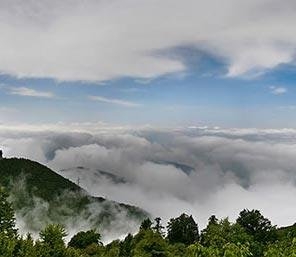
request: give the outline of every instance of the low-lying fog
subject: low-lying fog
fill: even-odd
[[[60,174],[76,182],[91,194],[141,207],[153,215],[162,217],[165,222],[170,218],[185,212],[193,215],[201,229],[205,226],[210,215],[215,214],[219,217],[229,216],[232,221],[243,208],[260,209],[264,215],[270,218],[274,224],[281,226],[290,225],[296,222],[296,130],[286,130],[227,129],[213,128],[159,129],[148,128],[140,129],[106,128],[100,128],[78,132],[68,131],[55,126],[51,131],[40,129],[25,128],[21,132],[2,126],[0,132],[1,147],[7,157],[14,156],[30,158],[48,166]]]

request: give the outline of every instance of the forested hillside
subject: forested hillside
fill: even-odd
[[[25,225],[25,230],[32,231],[38,231],[44,227],[44,224],[53,223],[59,223],[69,227],[75,224],[83,223],[84,229],[94,227],[108,230],[111,223],[115,226],[114,221],[119,217],[130,222],[140,223],[143,218],[147,217],[147,213],[136,207],[107,200],[103,198],[95,197],[91,196],[77,185],[54,172],[48,168],[36,162],[24,159],[10,158],[12,159],[4,159],[0,160],[0,185],[5,187],[10,196],[10,200],[12,203],[17,215]],[[129,230],[129,226],[125,226],[122,230]]]

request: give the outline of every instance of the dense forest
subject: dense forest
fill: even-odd
[[[8,193],[1,187],[0,192],[0,257],[86,257],[90,256],[99,257],[194,257],[242,257],[253,256],[258,257],[262,256],[275,257],[296,257],[296,224],[289,227],[278,229],[265,217],[257,210],[245,210],[241,211],[235,223],[231,223],[227,218],[219,220],[213,215],[209,219],[207,227],[199,232],[198,225],[190,215],[183,214],[176,218],[172,218],[168,223],[166,228],[162,225],[161,218],[156,218],[153,223],[149,218],[144,219],[137,234],[133,235],[129,234],[122,240],[116,240],[106,245],[103,245],[99,231],[92,230],[79,232],[66,244],[65,239],[67,232],[64,227],[58,224],[48,224],[39,234],[39,239],[34,240],[31,235],[21,236],[16,228],[14,211],[12,205],[8,200]]]

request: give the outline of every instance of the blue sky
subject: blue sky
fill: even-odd
[[[77,122],[92,122],[101,121],[116,124],[123,124],[173,126],[208,125],[212,126],[235,127],[284,127],[295,126],[296,96],[294,88],[294,81],[295,73],[293,69],[285,68],[279,70],[275,70],[259,78],[251,79],[226,78],[222,76],[206,76],[198,71],[180,76],[171,75],[144,81],[137,79],[129,78],[107,81],[103,83],[71,82],[58,82],[52,79],[18,79],[4,75],[1,76],[1,84],[0,95],[1,107],[11,109],[11,121],[27,122],[32,123]],[[20,94],[14,94],[9,90],[17,88],[29,88],[38,92],[49,92],[53,95],[49,97],[27,96]],[[92,100],[89,96],[98,96],[111,101],[109,102]],[[284,92],[273,92],[279,88],[285,88]],[[122,102],[116,103],[119,98]]]
[[[294,3],[289,1],[284,5],[277,1],[265,1],[262,5],[254,0],[242,7],[231,0],[227,0],[221,10],[212,8],[220,2],[214,1],[210,4],[206,4],[201,1],[174,1],[175,5],[169,12],[165,7],[166,1],[153,5],[149,1],[143,6],[131,1],[115,1],[111,4],[92,1],[82,6],[76,1],[66,1],[62,4],[57,1],[46,1],[36,7],[33,0],[28,7],[18,3],[19,12],[10,17],[14,2],[8,3],[1,10],[2,17],[7,17],[0,31],[4,38],[0,50],[0,122],[9,123],[101,122],[114,124],[172,126],[201,126],[205,125],[228,127],[296,127],[296,94],[295,89],[296,69],[294,62],[296,38],[288,31],[283,31],[294,19],[290,10],[294,8]],[[218,12],[211,21],[202,13]],[[181,7],[185,15],[175,19]],[[192,8],[202,9],[200,15],[192,12]],[[277,13],[272,9],[281,6],[281,11]],[[71,3],[71,7],[67,13],[63,10]],[[11,39],[17,35],[20,42]],[[50,4],[54,11],[46,10]],[[120,6],[124,11],[117,13]],[[166,14],[167,21],[161,19]],[[159,7],[155,14],[155,6]],[[153,20],[149,14],[154,14]],[[250,12],[255,8],[256,12]]]

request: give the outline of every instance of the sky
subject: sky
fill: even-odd
[[[296,92],[294,84],[296,76],[295,57],[296,36],[294,31],[296,3],[292,0],[283,1],[275,0],[250,1],[232,0],[212,0],[206,1],[186,0],[182,1],[174,0],[110,0],[90,1],[67,0],[63,1],[53,0],[30,0],[25,2],[20,0],[0,0],[0,123],[13,125],[26,124],[87,123],[102,123],[129,126],[156,126],[160,127],[217,126],[228,128],[293,128],[296,124]]]

